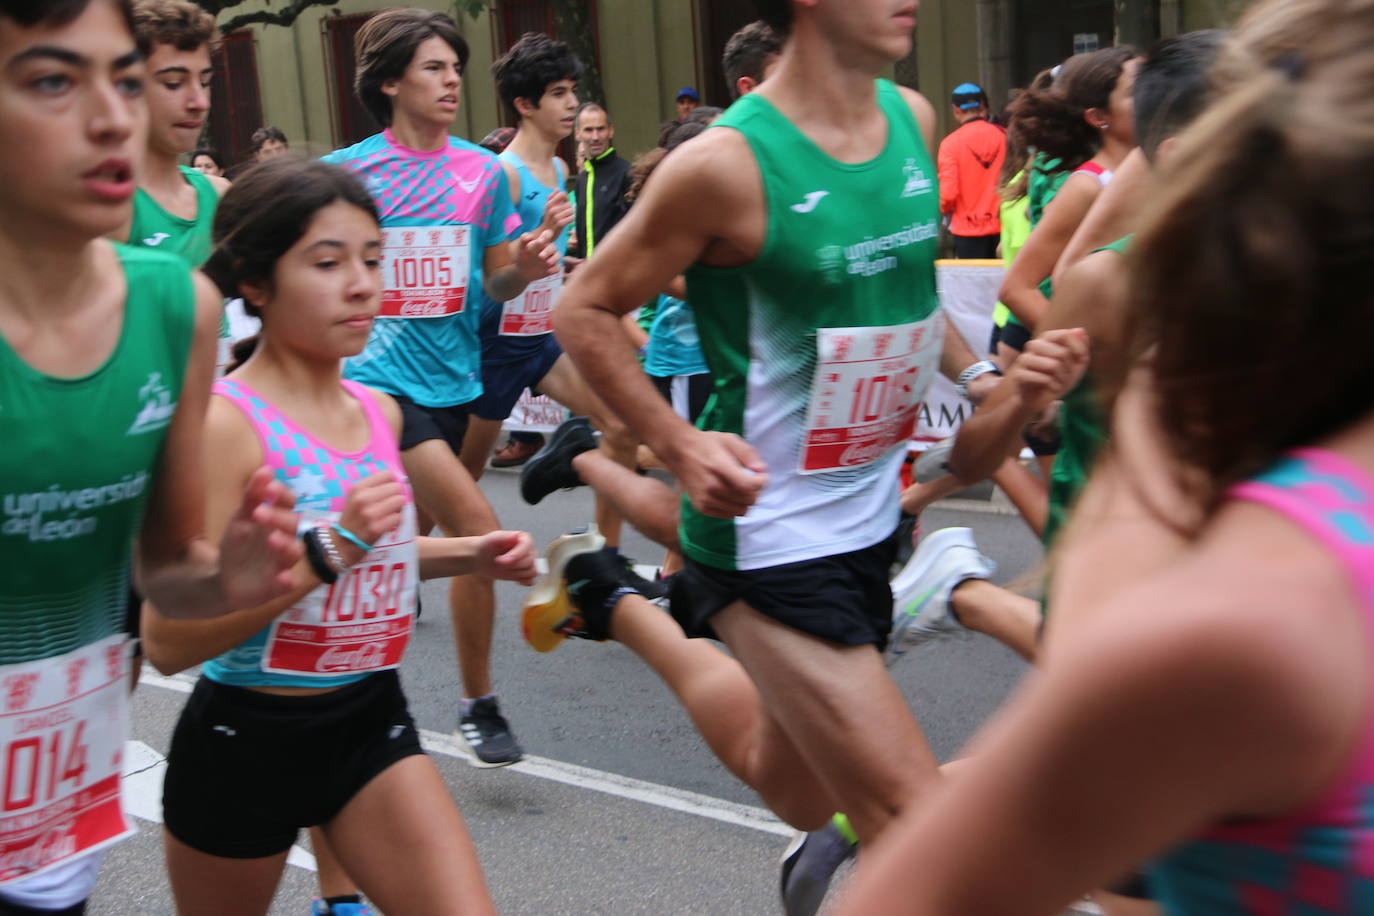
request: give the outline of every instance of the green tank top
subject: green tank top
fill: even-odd
[[[116,347],[104,365],[83,378],[57,378],[33,370],[0,337],[0,439],[7,443],[0,453],[0,556],[5,557],[0,583],[0,665],[58,656],[119,632],[123,624],[132,547],[162,447],[182,389],[194,324],[194,295],[186,265],[169,255],[116,245],[129,287],[123,324]]]
[[[207,177],[197,170],[180,165],[180,173],[196,191],[197,201],[196,217],[191,220],[180,218],[168,212],[140,187],[135,193],[134,211],[129,244],[149,248],[178,255],[193,267],[201,267],[212,253],[212,228],[219,197],[217,190]]]
[[[1086,373],[1075,388],[1063,398],[1059,418],[1061,446],[1051,470],[1049,492],[1049,511],[1042,537],[1046,547],[1050,546],[1061,529],[1074,502],[1085,484],[1107,435],[1107,420],[1091,373]],[[1122,256],[1126,256],[1132,241],[1132,235],[1095,251],[1110,251]]]
[[[698,562],[726,569],[755,569],[859,550],[888,537],[897,524],[898,470],[917,405],[939,357],[941,331],[935,277],[939,214],[936,170],[911,109],[892,83],[877,81],[877,102],[890,127],[886,149],[870,162],[846,165],[828,156],[761,95],[746,95],[711,128],[738,131],[748,142],[762,177],[768,221],[765,243],[756,261],[734,270],[694,266],[687,272],[688,296],[696,316],[703,351],[714,377],[712,396],[699,423],[705,428],[739,434],[759,452],[768,467],[768,485],[747,516],[732,521],[705,517],[684,500],[680,535],[685,553]]]

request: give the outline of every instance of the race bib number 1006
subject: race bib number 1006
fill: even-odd
[[[465,310],[471,264],[469,226],[451,226],[447,227],[395,227],[382,230],[383,258],[383,292],[380,316],[394,318],[430,318],[459,314]]]
[[[811,474],[857,467],[876,461],[912,436],[920,401],[930,381],[942,340],[941,326],[935,318],[920,322],[884,327],[821,329],[817,331],[818,362],[813,382],[800,463],[800,473]]]

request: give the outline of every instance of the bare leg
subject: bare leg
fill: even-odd
[[[341,862],[382,912],[410,916],[451,916],[495,913],[474,847],[460,815],[432,761],[420,754],[402,759],[369,782],[324,829]]]
[[[937,782],[937,763],[905,701],[883,665],[882,657],[870,646],[842,647],[794,630],[737,601],[716,615],[711,622],[757,686],[763,706],[773,715],[819,782],[829,790],[827,814],[844,810],[861,841],[872,842],[890,822]]]
[[[359,889],[343,868],[334,853],[323,830],[317,827],[313,827],[309,830],[311,842],[311,848],[317,863],[317,878],[321,897],[326,898],[360,894]]]
[[[214,856],[195,850],[179,841],[164,829],[163,836],[168,871],[177,913],[181,916],[254,916],[268,912],[287,859],[288,852],[260,859],[236,859]]]
[[[991,478],[1005,493],[1031,529],[1038,537],[1043,533],[1048,510],[1047,488],[1044,481],[1034,476],[1015,458],[1007,458]]]
[[[651,477],[642,476],[616,462],[601,451],[588,451],[574,457],[572,464],[579,477],[633,526],[651,540],[673,551],[680,550],[678,535],[678,518],[679,497],[670,487]]]
[[[787,736],[760,703],[758,691],[740,664],[706,640],[688,638],[671,618],[636,594],[621,598],[611,618],[612,637],[632,650],[662,678],[686,710],[711,751],[738,778],[755,790],[778,816],[799,829],[816,829],[836,810],[827,790],[818,782]]]
[[[484,534],[499,528],[499,521],[475,482],[444,441],[432,438],[403,453],[403,462],[419,503],[448,536],[468,536]],[[479,697],[492,692],[490,657],[495,608],[494,589],[491,581],[475,576],[454,577],[450,591],[450,608],[453,621],[461,677],[465,697]]]
[[[991,636],[1006,645],[1027,661],[1034,663],[1038,653],[1038,640],[1041,617],[1038,602],[980,579],[968,579],[955,588],[951,596],[951,606],[960,623],[969,629]]]
[[[558,359],[538,385],[540,391],[571,410],[576,415],[587,416],[595,427],[602,432],[601,449],[606,456],[622,467],[631,471],[635,468],[638,440],[619,417],[612,412],[587,384],[565,354]],[[598,498],[596,506],[596,523],[608,546],[619,547],[622,516],[612,502]]]
[[[460,456],[460,460],[474,481],[481,480],[496,441],[500,435],[502,425],[501,421],[488,420],[469,415],[468,427],[463,440]]]

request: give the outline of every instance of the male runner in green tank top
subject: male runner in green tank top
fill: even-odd
[[[210,110],[211,46],[218,36],[213,16],[187,0],[135,0],[136,40],[145,57],[150,79],[146,95],[150,117],[146,152],[129,228],[118,236],[130,244],[178,254],[193,267],[199,267],[211,254],[211,231],[218,198],[229,185],[228,180],[203,174],[180,163],[181,158],[195,149]]]
[[[769,25],[789,38],[775,74],[704,134],[669,157],[599,257],[581,268],[554,316],[560,341],[591,384],[670,467],[686,490],[681,535],[688,566],[673,588],[671,619],[628,591],[610,559],[597,552],[551,555],[554,576],[564,571],[578,614],[560,633],[619,640],[646,660],[681,698],[711,749],[783,819],[802,830],[816,828],[843,809],[862,839],[871,839],[935,780],[935,759],[876,650],[885,644],[893,610],[887,574],[894,551],[899,467],[916,407],[934,370],[956,375],[978,361],[958,334],[946,334],[933,279],[939,204],[932,156],[933,110],[923,97],[874,78],[910,51],[917,4],[908,0],[769,0],[757,4]],[[716,387],[700,430],[689,425],[653,392],[617,322],[683,271]],[[734,660],[685,632],[720,636]]]

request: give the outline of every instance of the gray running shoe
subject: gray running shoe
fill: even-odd
[[[500,767],[519,762],[523,757],[523,752],[516,740],[494,697],[474,700],[468,714],[460,717],[458,733],[474,755],[473,765],[482,768]]]
[[[950,597],[955,587],[969,578],[989,579],[996,569],[995,563],[980,553],[969,528],[946,528],[931,534],[923,540],[905,567],[891,582],[894,604],[893,625],[886,654],[889,665],[912,647],[947,633],[966,632],[949,608]]]
[[[781,860],[780,889],[784,913],[788,916],[813,916],[819,911],[834,875],[841,865],[856,854],[857,844],[850,842],[832,822],[811,833],[797,833]]]

